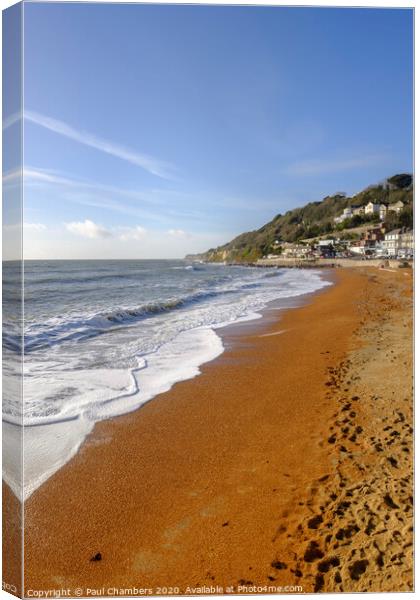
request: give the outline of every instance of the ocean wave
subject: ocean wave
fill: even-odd
[[[186,266],[174,266],[170,268],[173,270],[195,270],[195,267],[192,265],[188,265]]]
[[[65,342],[80,341],[106,333],[113,329],[132,325],[143,319],[177,310],[222,296],[234,295],[239,292],[259,287],[258,282],[248,283],[244,282],[227,288],[202,290],[180,297],[142,304],[136,307],[123,308],[119,307],[111,310],[88,315],[79,315],[75,317],[61,320],[55,319],[27,326],[24,332],[24,344],[25,354]],[[4,347],[16,352],[21,352],[21,335],[5,332],[3,336],[3,343]]]
[[[142,272],[140,273],[126,273],[98,274],[86,276],[69,276],[66,278],[60,277],[60,273],[56,276],[49,276],[41,278],[36,278],[36,285],[38,286],[56,284],[62,285],[89,284],[94,284],[100,281],[126,279],[134,279],[139,280],[141,275],[146,275]],[[30,279],[28,283],[32,283]]]

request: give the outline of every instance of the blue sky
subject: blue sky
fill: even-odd
[[[258,228],[277,214],[339,190],[351,193],[397,172],[412,171],[412,12],[408,10],[363,9],[54,4],[25,4],[25,197],[26,253],[28,257],[123,258],[175,257],[223,243],[242,231]]]

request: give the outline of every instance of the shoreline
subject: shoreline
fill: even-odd
[[[249,324],[251,328],[257,327],[256,322],[268,320],[266,311],[277,310],[298,306],[310,299],[312,295],[328,285],[325,281],[331,280],[333,274],[317,273],[320,283],[309,282],[309,288],[319,285],[317,290],[300,293],[297,289],[292,292],[283,291],[280,283],[278,292],[287,294],[273,300],[269,300],[260,308],[248,307],[248,312],[232,321],[221,321],[213,326],[196,327],[185,331],[180,331],[176,337],[145,357],[137,357],[138,366],[127,369],[131,386],[116,396],[87,409],[73,415],[58,415],[50,419],[40,418],[25,425],[25,435],[23,439],[25,459],[25,479],[24,488],[21,492],[21,482],[13,476],[20,470],[15,458],[18,456],[17,447],[20,442],[20,424],[6,418],[2,419],[4,438],[7,442],[4,449],[3,478],[18,499],[25,501],[56,472],[71,460],[79,451],[97,423],[137,411],[148,402],[171,389],[177,383],[200,376],[202,366],[214,360],[224,352],[224,331]],[[182,349],[183,355],[182,360],[176,357],[180,355]],[[43,448],[40,456],[37,448]]]
[[[114,586],[127,589],[134,578],[140,587],[175,586],[182,592],[188,586],[302,585],[305,591],[338,591],[345,584],[344,591],[363,590],[364,580],[341,576],[342,584],[316,570],[320,560],[305,561],[309,541],[297,527],[311,514],[316,503],[310,492],[316,480],[332,479],[316,489],[331,485],[334,473],[331,462],[330,419],[341,399],[331,396],[330,371],[347,360],[350,353],[361,346],[355,335],[362,328],[358,298],[369,295],[375,285],[370,281],[374,272],[337,272],[338,284],[316,292],[310,303],[282,312],[281,318],[260,319],[235,332],[233,327],[225,329],[226,349],[221,356],[203,366],[200,377],[182,382],[133,413],[99,423],[75,458],[38,489],[25,505],[27,589],[50,589],[62,585],[97,588]],[[384,286],[405,287],[409,279],[400,272],[376,272],[373,276]],[[379,591],[394,583],[384,581],[368,591]],[[323,565],[334,577],[342,567]],[[401,591],[411,584],[396,582],[393,591]],[[89,560],[99,552],[102,561]],[[319,533],[315,526],[312,537]]]

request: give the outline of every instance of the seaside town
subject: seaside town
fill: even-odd
[[[248,264],[262,266],[300,266],[326,266],[322,259],[334,260],[336,266],[354,266],[369,259],[392,261],[393,266],[405,265],[409,266],[414,257],[413,212],[413,176],[409,173],[399,173],[373,184],[350,196],[343,192],[336,192],[316,201],[279,213],[261,227],[252,231],[244,232],[225,244],[198,255],[187,255],[187,259],[208,262],[221,262],[227,264]]]
[[[272,245],[273,252],[265,256],[266,259],[283,258],[297,259],[344,258],[370,258],[391,259],[412,260],[414,256],[414,237],[413,230],[407,227],[402,227],[388,230],[384,222],[388,214],[393,213],[399,215],[404,208],[404,204],[400,201],[390,205],[378,204],[370,202],[365,205],[345,207],[342,214],[334,219],[335,224],[340,224],[356,216],[376,218],[380,222],[371,227],[362,227],[353,229],[351,233],[344,231],[342,236],[331,235],[327,237],[304,240],[295,243],[285,242],[277,238]]]

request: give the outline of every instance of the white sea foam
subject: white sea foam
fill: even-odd
[[[140,358],[138,367],[131,370],[115,370],[107,371],[100,369],[83,372],[79,387],[84,392],[78,399],[77,406],[67,405],[66,410],[54,419],[47,417],[33,419],[31,425],[25,427],[22,440],[22,428],[15,423],[3,422],[4,451],[3,456],[3,478],[18,498],[25,501],[37,488],[54,474],[75,455],[96,421],[113,417],[135,410],[158,394],[168,391],[174,384],[199,375],[201,365],[214,359],[223,352],[223,343],[211,328],[202,328],[180,333],[174,341],[163,346],[146,360]],[[64,386],[77,385],[77,373],[68,372],[59,374],[57,379],[49,383],[49,393]],[[42,392],[36,378],[32,378],[30,385],[34,387],[30,398],[42,398]],[[104,384],[108,392],[105,398],[102,392]],[[24,471],[22,475],[22,446],[24,459]]]

